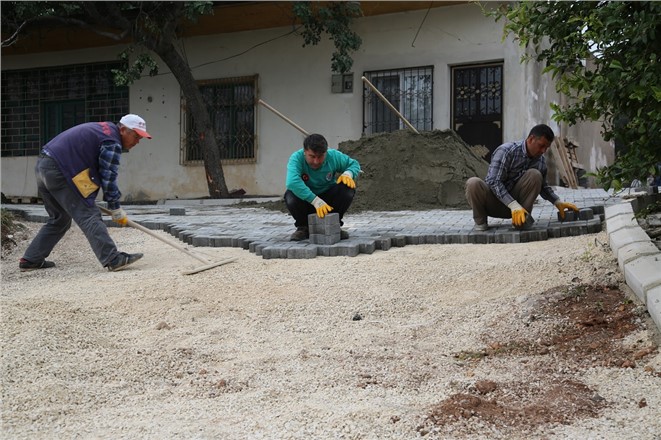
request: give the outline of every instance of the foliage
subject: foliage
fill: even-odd
[[[353,61],[350,53],[357,50],[363,42],[358,34],[351,30],[350,26],[354,17],[358,17],[362,15],[359,3],[350,1],[348,2],[330,2],[325,6],[321,6],[316,2],[293,2],[293,12],[301,21],[303,25],[302,35],[304,39],[303,47],[310,44],[315,45],[320,42],[322,33],[326,32],[334,43],[335,49],[331,59],[332,72],[343,73],[350,71]]]
[[[25,226],[20,223],[16,222],[15,216],[7,209],[0,209],[1,225],[1,243],[2,249],[8,250],[17,244],[15,240],[14,241],[14,236],[17,232],[25,229]]]
[[[498,20],[504,19],[504,37],[512,34],[522,47],[530,49],[522,61],[534,60],[543,63],[556,82],[556,90],[570,98],[566,105],[552,104],[555,120],[575,124],[582,120],[602,121],[604,139],[614,141],[616,148],[616,159],[614,164],[598,170],[596,174],[599,183],[606,189],[613,187],[617,189],[636,178],[642,180],[655,171],[655,164],[661,161],[661,149],[659,138],[661,131],[661,34],[661,2],[647,1],[636,2],[548,1],[533,2],[525,1],[508,3],[486,13]]]
[[[661,201],[657,201],[648,205],[644,208],[634,214],[635,219],[644,219],[653,214],[661,213]]]
[[[134,62],[130,64],[130,58],[134,51],[134,47],[132,46],[119,53],[119,59],[123,61],[127,67],[124,69],[110,69],[114,77],[115,84],[122,86],[128,86],[142,77],[143,72],[147,70],[150,76],[154,76],[158,74],[159,71],[157,62],[147,53],[141,53],[136,56]]]

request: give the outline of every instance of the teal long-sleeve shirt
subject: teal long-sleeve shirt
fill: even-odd
[[[358,161],[343,153],[335,149],[331,149],[327,150],[326,157],[321,167],[316,170],[312,169],[306,162],[303,148],[292,154],[289,159],[287,167],[286,188],[291,191],[299,198],[310,203],[313,201],[316,196],[327,191],[336,183],[337,177],[347,171],[351,172],[353,180],[356,180],[360,171],[360,166]]]

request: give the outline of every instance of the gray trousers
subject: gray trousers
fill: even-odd
[[[43,157],[38,160],[35,169],[39,194],[42,199],[49,218],[45,225],[41,228],[25,252],[23,258],[34,263],[40,263],[48,257],[55,246],[70,228],[73,219],[83,232],[98,260],[104,266],[112,262],[119,253],[115,244],[108,232],[107,226],[103,222],[99,208],[95,206],[90,207],[83,199],[68,183],[66,178],[60,170],[55,160],[49,157]]]
[[[483,224],[487,222],[487,217],[490,216],[496,218],[511,218],[511,210],[497,198],[488,185],[481,179],[477,177],[471,177],[466,184],[465,192],[466,198],[473,211],[473,217],[476,224]],[[532,213],[533,205],[541,191],[543,179],[541,172],[536,169],[529,169],[519,180],[510,192],[512,196],[524,208],[530,213]]]

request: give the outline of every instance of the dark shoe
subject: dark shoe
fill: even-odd
[[[348,232],[349,231],[341,230],[340,231],[340,239],[343,240],[348,239],[350,236]]]
[[[55,262],[47,261],[45,260],[39,263],[34,263],[27,260],[22,257],[19,262],[19,266],[20,270],[24,272],[38,269],[42,269],[51,268],[55,266]]]
[[[143,257],[142,253],[129,254],[122,251],[111,263],[106,266],[109,271],[116,271],[121,270],[125,268],[129,265],[137,261]]]
[[[487,231],[489,228],[488,223],[484,222],[486,223],[480,224],[475,224],[473,229],[476,231]]]
[[[291,241],[299,241],[304,240],[309,238],[309,231],[308,227],[298,227],[296,231],[291,235],[290,240]]]

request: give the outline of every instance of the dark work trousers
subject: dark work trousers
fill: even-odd
[[[473,217],[476,224],[483,224],[487,222],[487,216],[498,218],[511,218],[511,210],[497,198],[490,188],[482,179],[475,177],[471,177],[467,182],[465,190],[466,197],[473,210]],[[541,172],[536,169],[528,169],[516,183],[510,192],[513,198],[525,209],[532,215],[533,205],[541,191],[543,180]]]
[[[322,194],[317,195],[334,209],[330,213],[339,213],[340,225],[343,225],[342,219],[352,202],[356,191],[343,184],[335,184],[331,189]],[[308,215],[316,212],[315,206],[299,198],[292,191],[287,190],[284,196],[286,205],[290,213],[295,218],[295,227],[308,227]]]
[[[102,219],[100,209],[96,206],[89,206],[77,192],[68,184],[67,179],[60,170],[55,160],[49,157],[43,157],[38,159],[35,169],[39,195],[42,199],[49,218],[45,225],[41,228],[25,252],[23,258],[31,262],[40,263],[48,257],[55,246],[70,228],[73,219],[83,232],[98,260],[104,266],[112,262],[119,252]]]

